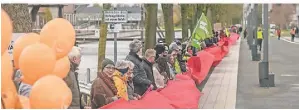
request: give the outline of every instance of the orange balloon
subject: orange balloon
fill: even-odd
[[[10,57],[7,51],[3,53],[1,63],[2,68],[1,69],[1,97],[3,100],[4,105],[6,109],[12,109],[16,108],[16,103],[18,100],[16,87],[15,86],[12,79],[13,71],[12,62]]]
[[[8,84],[11,80],[12,81],[13,72],[12,61],[7,51],[2,55],[1,66],[2,66],[1,71],[1,92],[8,91],[12,89],[16,89],[14,85],[13,86]]]
[[[30,103],[30,107],[33,109],[64,109],[68,108],[71,103],[72,99],[72,95],[71,91],[65,82],[60,78],[54,75],[47,75],[38,80],[32,87],[29,98]]]
[[[75,31],[72,25],[68,20],[61,18],[55,18],[47,23],[42,29],[40,33],[41,37],[41,39],[40,41],[45,44],[54,49],[56,53],[56,59],[59,59],[67,55],[71,50],[74,45],[75,41]]]
[[[29,45],[36,43],[38,43],[40,39],[40,36],[38,34],[34,33],[29,33],[25,35],[20,37],[15,41],[14,45],[13,54],[14,64],[16,69],[19,69],[19,59],[20,55],[24,48],[28,46]]]
[[[54,69],[56,61],[56,59],[54,51],[46,45],[41,43],[36,43],[26,47],[22,52],[19,58],[19,66],[23,76],[27,81],[25,82],[33,86],[34,82],[35,82],[42,77],[52,73]]]
[[[30,105],[29,98],[24,96],[18,95],[20,101],[20,105],[21,104],[23,109],[30,109]]]
[[[18,107],[16,107],[18,100],[18,95],[15,87],[13,81],[9,81],[9,82],[5,84],[10,85],[14,87],[14,89],[8,90],[5,91],[1,90],[2,91],[1,93],[1,97],[3,101],[3,103],[5,107],[5,109],[14,109]]]
[[[7,49],[8,51],[8,47],[11,41],[13,29],[12,23],[10,18],[8,14],[2,9],[1,10],[1,56]]]
[[[56,64],[54,69],[53,74],[61,78],[65,78],[68,74],[68,73],[70,70],[70,62],[68,56],[66,56],[56,61]]]
[[[2,68],[1,69],[1,97],[3,101],[3,103],[6,109],[12,109],[19,108],[21,107],[17,104],[18,102],[18,96],[16,88],[14,83],[12,79],[13,71],[12,62],[10,57],[7,51],[3,53],[1,63]]]

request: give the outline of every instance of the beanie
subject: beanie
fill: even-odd
[[[113,61],[109,59],[105,58],[102,62],[102,70],[109,64],[113,65],[114,66],[115,65]]]

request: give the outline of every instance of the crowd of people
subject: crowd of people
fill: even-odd
[[[203,41],[202,40],[201,48],[197,49],[191,46],[191,43],[185,42],[181,43],[181,40],[176,40],[169,45],[159,41],[154,48],[145,50],[143,54],[143,42],[138,40],[133,40],[129,45],[129,52],[126,59],[115,62],[107,58],[102,61],[101,66],[102,64],[101,72],[97,73],[97,77],[92,83],[90,94],[90,103],[91,103],[89,108],[96,109],[108,104],[121,98],[128,100],[138,100],[149,90],[154,90],[161,89],[167,86],[167,82],[170,80],[175,80],[175,75],[180,74],[187,71],[187,66],[186,61],[192,56],[196,56],[197,51],[217,44],[221,37],[227,37],[225,30],[222,30],[218,32],[213,31],[214,36]],[[72,102],[69,108],[74,109],[82,109],[87,108],[86,103],[81,99],[81,95],[80,90],[78,79],[78,74],[76,71],[80,65],[81,59],[81,51],[79,47],[74,46],[68,56],[71,64],[69,73],[64,79],[64,80],[72,92]],[[14,80],[19,94],[23,96],[29,97],[32,86],[21,81],[21,74],[20,70],[15,70]]]
[[[143,55],[143,42],[137,40],[133,40],[129,45],[129,53],[126,57],[126,59],[115,62],[107,58],[103,60],[102,65],[102,71],[98,73],[98,77],[94,80],[92,84],[92,88],[90,93],[91,97],[91,108],[94,109],[99,108],[112,102],[118,100],[122,98],[126,100],[138,100],[149,90],[154,90],[161,89],[167,86],[167,82],[170,80],[175,80],[175,75],[180,74],[187,71],[187,67],[186,63],[188,59],[192,56],[196,55],[197,50],[186,42],[182,43],[178,40],[176,40],[169,45],[164,44],[163,42],[159,42],[155,47],[151,49],[147,49]],[[220,35],[218,32],[214,32],[214,36],[204,41],[202,48],[205,48],[214,45],[216,45],[222,34],[227,37],[224,33],[224,31],[220,31]]]

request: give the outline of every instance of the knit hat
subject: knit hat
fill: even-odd
[[[102,62],[102,70],[109,64],[113,65],[114,66],[115,65],[113,61],[109,59],[105,58]]]
[[[139,40],[136,39],[132,41],[129,45],[130,52],[134,52],[137,53],[142,47],[142,42]]]

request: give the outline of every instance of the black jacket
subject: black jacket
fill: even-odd
[[[127,55],[126,60],[131,61],[135,65],[133,69],[133,73],[134,75],[133,79],[134,85],[134,92],[140,95],[143,95],[144,93],[150,85],[151,83],[152,85],[152,81],[150,81],[147,77],[146,73],[143,68],[141,64],[142,63],[142,59],[140,58],[139,57],[136,53],[130,52],[128,56]]]
[[[152,83],[154,87],[155,90],[157,88],[155,82],[155,80],[153,74],[153,64],[148,61],[147,59],[143,58],[142,61],[143,59],[142,63],[143,69],[144,69],[148,79],[151,81],[152,81]]]

